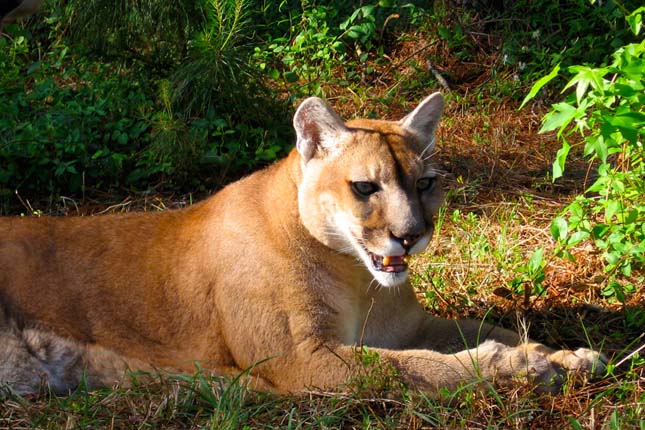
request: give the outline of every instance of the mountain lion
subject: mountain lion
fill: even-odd
[[[538,343],[522,342],[517,334],[476,321],[439,319],[425,313],[409,283],[407,257],[425,251],[433,233],[433,220],[442,202],[440,176],[433,164],[434,133],[443,109],[443,97],[435,92],[400,121],[354,120],[346,123],[320,98],[305,99],[295,113],[296,146],[286,159],[230,185],[203,202],[184,209],[161,212],[61,218],[9,217],[0,219],[0,382],[6,392],[36,393],[44,382],[56,393],[69,392],[84,378],[90,387],[116,384],[129,369],[192,372],[196,361],[215,374],[233,375],[250,368],[249,384],[281,392],[296,392],[308,389],[342,389],[361,366],[356,346],[364,345],[398,373],[403,382],[422,390],[433,391],[478,378],[494,379],[503,383],[522,377],[555,389],[564,371],[590,371],[603,368],[600,355],[588,349],[553,351]]]

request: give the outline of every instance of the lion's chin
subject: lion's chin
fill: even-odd
[[[405,271],[395,272],[389,272],[379,271],[369,268],[371,273],[374,277],[377,282],[384,287],[390,288],[397,287],[405,283],[408,279],[408,272],[407,267]]]

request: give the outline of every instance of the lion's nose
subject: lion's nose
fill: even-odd
[[[410,236],[412,237],[407,237],[402,239],[402,244],[406,247],[410,247],[418,240],[418,236]]]
[[[417,241],[421,238],[422,234],[409,234],[404,236],[400,237],[393,235],[394,239],[402,245],[406,251],[407,252],[415,245]]]

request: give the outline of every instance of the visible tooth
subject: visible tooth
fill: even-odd
[[[383,263],[381,263],[385,266],[389,266],[391,262],[391,258],[388,256],[384,256],[383,259]]]

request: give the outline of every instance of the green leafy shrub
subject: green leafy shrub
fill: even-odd
[[[470,61],[479,56],[483,50],[492,53],[491,76],[501,78],[508,77],[508,71],[513,73],[514,82],[500,82],[497,87],[492,87],[490,92],[493,97],[498,93],[515,98],[523,97],[526,92],[526,84],[534,81],[559,63],[563,68],[580,63],[601,64],[607,60],[608,55],[619,47],[637,41],[625,21],[624,16],[642,4],[640,0],[609,0],[605,1],[575,0],[560,2],[545,0],[521,0],[513,2],[487,1],[465,1],[461,7],[450,7],[440,13],[437,32],[460,59]],[[434,5],[435,10],[441,7],[441,2]]]
[[[36,21],[32,32],[15,25],[9,28],[15,37],[0,39],[0,188],[5,196],[16,190],[27,196],[81,195],[86,190],[137,190],[212,187],[242,175],[283,155],[293,142],[289,122],[288,104],[276,98],[263,84],[260,74],[251,63],[250,27],[244,11],[248,4],[239,0],[207,0],[197,8],[205,13],[202,23],[185,29],[187,50],[183,58],[180,37],[169,35],[162,41],[146,26],[152,22],[136,18],[154,7],[152,2],[119,3],[102,17],[111,21],[121,19],[127,29],[106,27],[105,31],[132,31],[130,36],[104,34],[110,45],[96,55],[88,55],[87,47],[97,48],[92,41],[75,37],[66,39],[65,16],[56,2],[48,3],[48,19]],[[108,7],[99,0],[84,4],[68,3],[68,16],[82,16],[95,8],[100,11]],[[174,61],[158,61],[159,49],[171,45]],[[125,44],[123,56],[113,54],[121,42]],[[150,34],[151,49],[146,49],[144,34]],[[181,26],[187,25],[181,16],[175,22]],[[169,24],[161,19],[160,28]]]
[[[263,68],[296,88],[290,93],[298,98],[315,92],[322,81],[337,79],[336,71],[344,68],[344,59],[353,58],[344,79],[353,79],[366,71],[359,64],[367,59],[366,50],[374,49],[388,17],[398,6],[385,1],[356,8],[353,2],[341,1],[319,6],[305,2],[262,3],[249,0],[201,0],[197,2],[119,1],[92,0],[86,2],[53,0],[44,5],[44,19],[35,20],[30,31],[15,26],[10,30],[19,37],[2,39],[1,65],[0,118],[0,186],[7,195],[16,190],[25,195],[78,195],[89,189],[114,190],[174,189],[184,187],[215,186],[283,156],[294,141],[289,123],[291,99],[279,97],[263,83],[267,75],[258,64],[258,58],[266,58],[281,65]]]
[[[53,1],[49,8],[55,8],[61,25],[66,28],[74,43],[79,47],[83,46],[93,50],[101,55],[130,60],[136,58],[156,67],[171,67],[179,62],[186,52],[188,40],[193,28],[198,27],[204,20],[203,1],[182,0],[178,1],[150,0],[69,0],[64,2],[60,1]]]
[[[325,4],[319,4],[301,0],[299,9],[284,1],[280,6],[289,17],[286,21],[288,28],[281,33],[269,28],[266,37],[269,45],[255,47],[255,57],[259,67],[275,80],[285,85],[294,97],[313,95],[325,96],[323,83],[336,83],[342,86],[349,86],[351,82],[364,84],[367,76],[374,72],[373,67],[367,64],[369,59],[375,61],[388,61],[383,57],[385,46],[382,39],[386,28],[394,22],[410,22],[420,9],[412,3],[383,0],[364,5],[358,5],[354,2],[341,0]]]
[[[172,72],[173,100],[176,108],[189,117],[205,113],[212,104],[226,106],[231,110],[241,112],[240,105],[249,105],[252,94],[260,89],[260,85],[254,85],[257,80],[257,75],[249,62],[250,58],[250,29],[247,10],[247,2],[243,0],[206,0],[205,5],[207,19],[202,28],[191,37],[187,56],[179,67]]]
[[[513,293],[524,298],[524,306],[528,307],[532,296],[538,296],[544,293],[545,289],[543,285],[545,274],[544,270],[546,266],[546,262],[543,257],[544,251],[542,247],[537,247],[533,252],[528,262],[518,267],[517,270],[518,276],[511,280],[510,285]]]
[[[607,53],[623,45],[631,40],[631,34],[625,23],[625,7],[634,9],[638,3],[634,2],[574,0],[567,2],[535,1],[520,1],[511,3],[510,9],[504,12],[524,20],[508,22],[516,37],[506,39],[503,50],[506,62],[524,64],[527,72],[540,73],[558,63],[569,65],[582,61],[593,63],[599,63],[605,60]]]
[[[57,193],[61,190],[74,194],[80,192],[84,186],[100,187],[124,185],[127,172],[147,140],[150,114],[153,104],[144,80],[132,81],[128,73],[113,73],[112,67],[95,64],[91,69],[81,66],[69,70],[61,64],[69,64],[69,60],[63,58],[67,49],[61,47],[49,53],[27,69],[31,81],[12,80],[15,70],[21,71],[21,59],[2,57],[9,75],[1,79],[0,96],[0,188],[7,190],[18,189],[25,192]],[[12,42],[6,41],[0,43],[19,45],[27,43],[19,38]],[[25,53],[31,48],[26,44]],[[17,48],[10,47],[9,52]]]
[[[541,132],[556,130],[562,144],[553,166],[554,181],[564,173],[567,156],[573,146],[582,145],[584,154],[596,168],[597,176],[593,184],[566,208],[564,216],[555,219],[551,229],[553,236],[562,243],[564,256],[573,258],[569,250],[583,241],[590,239],[603,254],[607,271],[612,276],[619,274],[630,277],[634,268],[643,268],[645,261],[645,111],[645,41],[621,47],[614,52],[611,64],[602,67],[572,66],[567,69],[573,75],[564,89],[576,88],[564,101],[556,104],[544,118]],[[641,7],[627,17],[630,28],[637,36],[641,30],[645,7]],[[604,293],[622,298],[623,290],[620,283],[611,281]],[[539,88],[558,75],[556,70],[537,83],[525,101],[534,96]],[[583,138],[579,144],[570,138],[576,132]],[[627,285],[626,290],[634,289],[633,285]]]
[[[153,145],[162,150],[157,153],[174,154],[173,172],[179,176],[199,171],[205,173],[209,170],[222,180],[228,176],[236,177],[285,154],[293,142],[289,122],[290,114],[287,102],[279,99],[264,83],[262,73],[253,62],[253,43],[252,34],[254,27],[251,19],[250,2],[246,0],[206,0],[204,7],[206,18],[202,28],[191,37],[186,58],[172,73],[170,81],[170,99],[164,113],[167,120],[179,126],[179,133],[172,127],[165,132],[158,136],[162,139]]]

